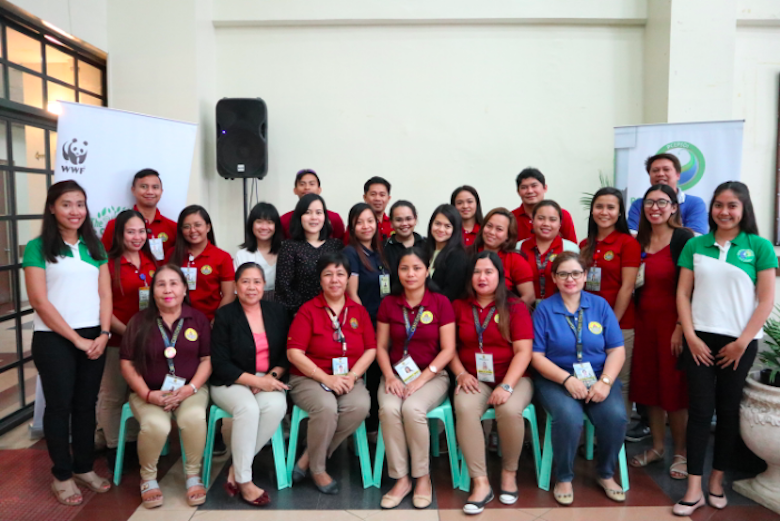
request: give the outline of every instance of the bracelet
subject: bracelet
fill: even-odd
[[[465,370],[464,370],[461,372],[455,377],[456,381],[457,382],[460,376],[461,376],[466,373],[468,372]]]
[[[350,374],[354,376],[355,383],[359,378],[359,377],[355,372],[351,371],[347,374]]]
[[[145,401],[147,402],[145,403],[150,403],[149,400],[150,393],[152,392],[150,388],[147,393]]]
[[[566,381],[574,375],[569,374],[563,381],[561,384],[563,386],[565,386]]]

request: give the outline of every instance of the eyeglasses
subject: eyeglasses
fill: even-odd
[[[584,271],[580,270],[570,272],[560,271],[555,273],[555,276],[560,280],[565,280],[570,277],[574,280],[578,280],[582,278],[584,274]]]
[[[643,202],[643,206],[649,209],[656,205],[660,209],[664,209],[672,203],[667,199],[656,199],[658,200],[650,199],[645,199]]]

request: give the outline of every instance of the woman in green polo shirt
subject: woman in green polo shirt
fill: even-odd
[[[690,239],[682,251],[678,262],[681,270],[677,293],[677,308],[684,335],[684,349],[681,357],[688,377],[689,417],[687,430],[688,470],[688,487],[685,496],[673,508],[674,514],[686,516],[705,504],[702,483],[704,461],[710,434],[710,424],[713,412],[717,412],[713,468],[708,484],[708,502],[713,508],[724,509],[727,503],[723,485],[723,477],[739,435],[739,407],[745,380],[756,355],[758,341],[763,335],[762,328],[773,307],[777,261],[772,244],[759,235],[748,187],[744,183],[731,181],[718,185],[711,199],[709,221],[710,233]]]

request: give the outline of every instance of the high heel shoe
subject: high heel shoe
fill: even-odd
[[[705,500],[703,495],[695,502],[686,502],[680,501],[676,503],[673,507],[673,514],[679,516],[689,516],[696,510],[706,504]]]
[[[234,497],[239,493],[239,489],[237,485],[228,481],[227,480],[223,486],[223,487],[229,497]]]
[[[262,491],[264,492],[257,498],[251,501],[243,497],[243,495],[240,496],[243,501],[253,506],[261,507],[267,505],[271,502],[270,497],[266,491]]]

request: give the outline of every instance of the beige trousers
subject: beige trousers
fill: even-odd
[[[454,397],[454,404],[457,421],[456,428],[458,443],[463,453],[471,478],[487,476],[485,450],[485,441],[481,418],[490,406],[486,403],[494,390],[484,382],[479,382],[479,393],[466,393],[462,390]],[[516,472],[524,440],[524,425],[523,412],[530,402],[533,394],[533,385],[530,378],[523,377],[514,388],[514,392],[504,404],[495,407],[495,412],[502,456],[502,470]]]
[[[167,412],[160,406],[147,403],[135,393],[131,393],[129,399],[132,412],[140,424],[140,432],[138,438],[138,455],[141,468],[141,480],[152,480],[157,478],[157,465],[160,454],[166,442],[171,429],[171,416],[175,417],[183,442],[186,459],[185,469],[187,476],[200,475],[201,465],[207,434],[206,411],[209,401],[208,387],[204,385],[197,393],[184,400],[173,413]]]
[[[625,360],[618,377],[622,384],[622,395],[628,417],[630,420],[632,412],[632,403],[629,398],[631,365],[634,343],[635,333],[635,329],[622,329],[621,331],[623,335],[625,352]]]
[[[120,366],[119,347],[107,347],[105,351],[106,360],[97,403],[97,430],[102,431],[106,444],[106,448],[115,449],[118,443],[118,437],[122,408],[128,397],[128,386],[121,373]],[[127,421],[125,441],[130,442],[137,440],[139,429],[138,421],[132,418]]]
[[[449,377],[446,371],[441,371],[410,397],[403,399],[385,392],[385,381],[384,376],[380,381],[378,393],[379,415],[386,452],[389,476],[394,479],[399,479],[408,475],[410,469],[409,458],[411,455],[411,474],[414,479],[430,474],[429,456],[430,443],[427,413],[442,403],[447,396],[449,384]]]
[[[290,375],[290,395],[295,404],[309,414],[307,442],[309,461],[309,468],[313,474],[326,472],[326,461],[345,439],[356,430],[369,414],[371,399],[362,379],[357,381],[349,393],[339,396],[323,389],[319,382],[304,376]]]

